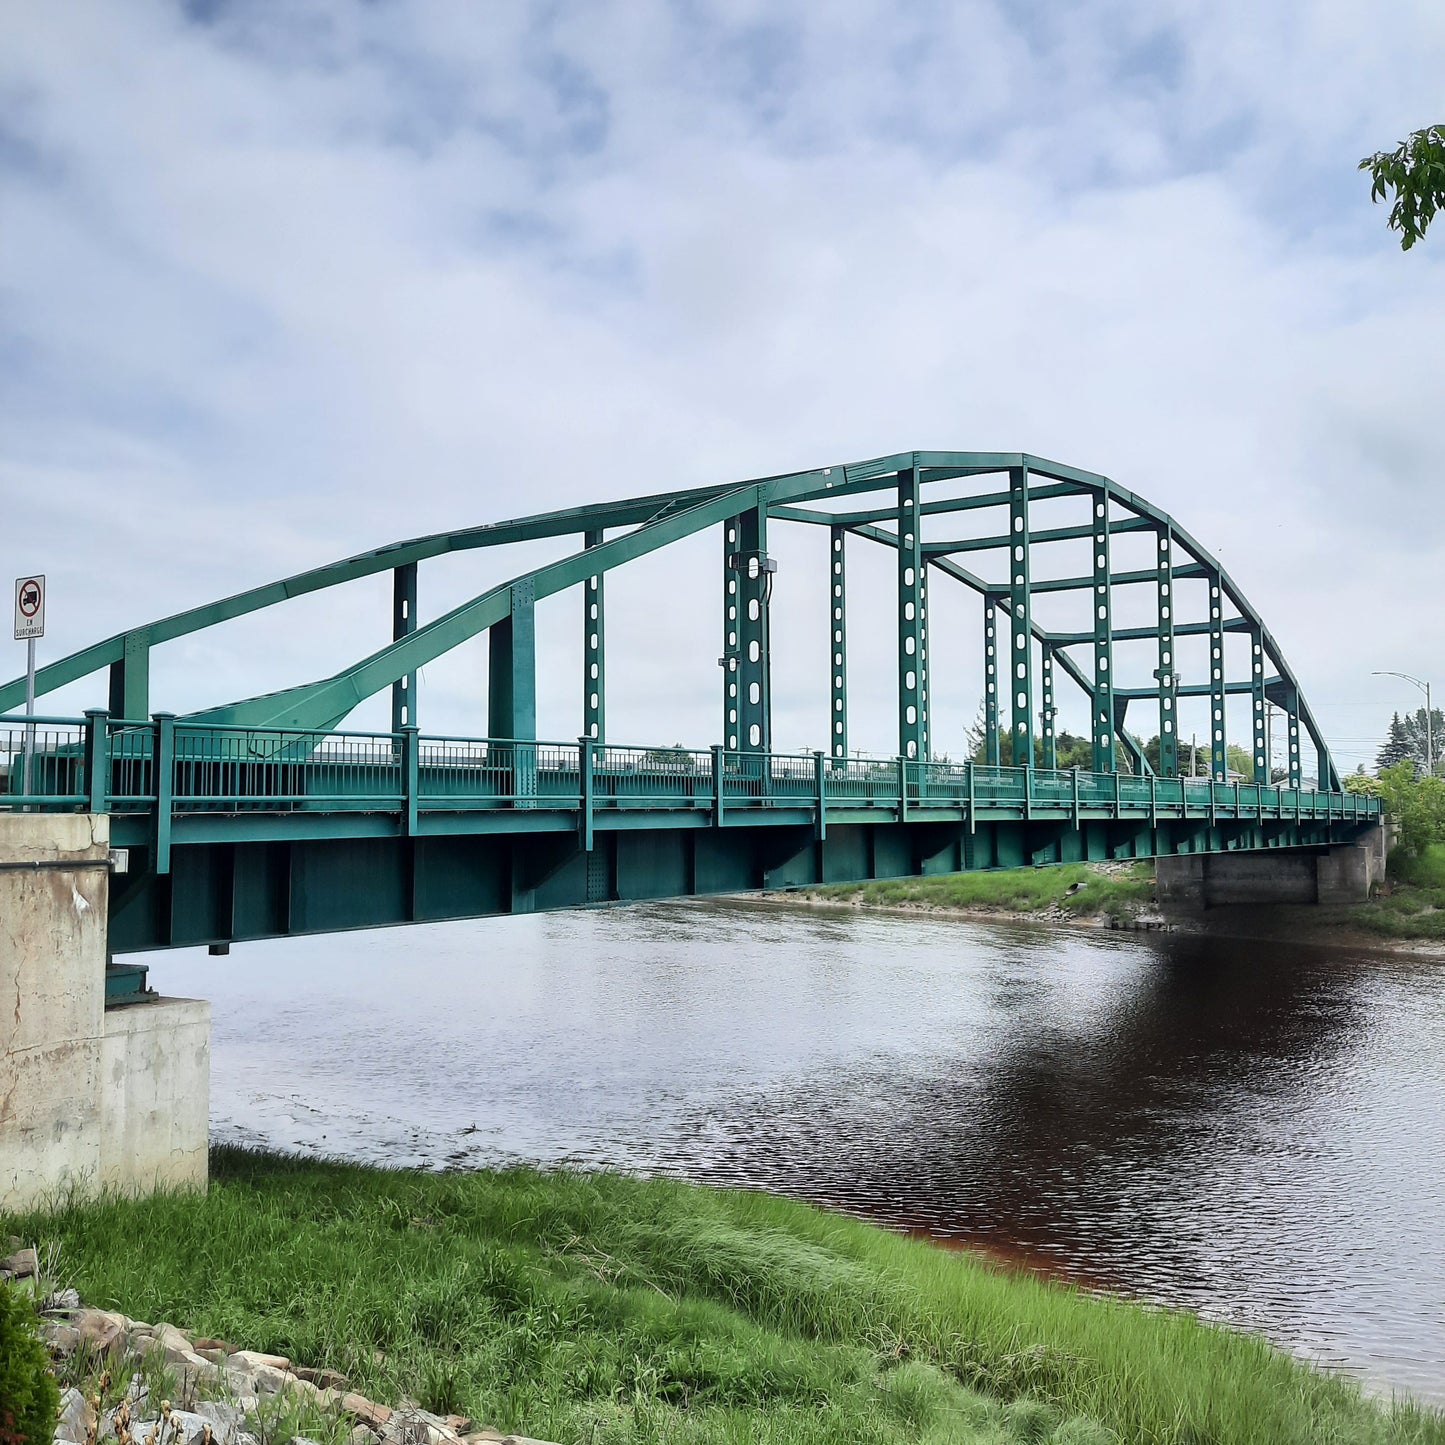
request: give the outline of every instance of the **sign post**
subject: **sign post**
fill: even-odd
[[[35,679],[36,639],[44,636],[45,626],[45,576],[39,575],[17,578],[15,593],[15,639],[27,641],[26,714],[28,719],[33,719],[35,708]],[[34,721],[27,721],[26,728],[22,781],[22,794],[28,798],[31,789],[35,728]]]

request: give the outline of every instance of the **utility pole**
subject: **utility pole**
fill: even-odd
[[[1376,670],[1371,675],[1399,677],[1410,682],[1423,692],[1426,702],[1425,710],[1426,728],[1426,775],[1434,777],[1433,714],[1430,683],[1401,672]]]

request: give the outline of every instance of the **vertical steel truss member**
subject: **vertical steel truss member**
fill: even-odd
[[[584,649],[583,708],[583,736],[601,742],[605,741],[605,708],[606,704],[604,574],[599,572],[589,576],[583,586],[583,637]],[[600,529],[585,532],[585,545],[588,549],[601,545],[605,536]]]
[[[1285,705],[1287,733],[1286,740],[1288,776],[1289,787],[1297,789],[1302,785],[1301,746],[1298,688],[1287,685]]]
[[[393,641],[400,640],[415,631],[417,599],[417,563],[411,562],[393,569]],[[398,734],[404,727],[416,725],[416,673],[404,674],[392,684],[391,729]]]
[[[1032,729],[1033,717],[1032,640],[1030,590],[1030,535],[1028,515],[1028,470],[1023,467],[1009,468],[1009,574],[1010,580],[1009,603],[1011,642],[1007,672],[1012,703],[1012,763],[1017,766],[1033,767]]]
[[[1217,570],[1211,572],[1208,579],[1209,591],[1210,745],[1210,775],[1218,782],[1227,781],[1228,765],[1224,646],[1223,599],[1221,579]]]
[[[1053,649],[1047,645],[1042,648],[1040,681],[1042,697],[1041,718],[1042,740],[1042,766],[1050,771],[1057,767],[1056,709],[1055,705]]]
[[[1107,491],[1096,489],[1090,492],[1093,533],[1092,605],[1094,650],[1094,676],[1091,702],[1092,768],[1094,772],[1114,772],[1116,765],[1113,684],[1112,628],[1112,600],[1110,580],[1110,523]]]
[[[898,517],[898,680],[899,756],[911,759],[923,758],[924,726],[922,708],[922,581],[923,563],[919,472],[915,466],[897,473]]]
[[[1267,710],[1262,627],[1256,626],[1250,630],[1251,654],[1251,686],[1254,778],[1256,782],[1268,784],[1272,780],[1270,776],[1269,745],[1267,726]]]
[[[831,660],[830,755],[835,760],[845,760],[848,752],[847,707],[846,614],[846,573],[845,528],[835,526],[830,529],[830,650]]]
[[[536,733],[535,584],[530,577],[511,583],[509,615],[491,627],[489,647],[488,732],[490,739],[515,740],[520,745],[499,749],[499,765],[510,769],[512,793],[517,807],[534,807],[536,790],[536,750],[534,744]]]
[[[929,657],[929,616],[928,565],[925,559],[919,566],[920,589],[919,608],[920,629],[919,638],[919,682],[920,686],[919,706],[922,723],[921,756],[925,759],[932,758],[931,741],[931,687]]]
[[[724,648],[724,735],[729,750],[766,752],[770,750],[770,686],[768,610],[773,566],[767,554],[767,508],[761,504],[728,520],[723,526],[725,591]]]
[[[150,718],[148,682],[149,643],[145,633],[126,633],[123,638],[121,659],[111,664],[109,672],[109,712],[112,717],[142,721]]]
[[[995,593],[984,593],[984,659],[985,687],[984,706],[985,760],[989,765],[998,766],[1001,759],[999,727],[999,696],[997,607],[999,600]]]
[[[1172,535],[1166,527],[1158,532],[1157,564],[1158,665],[1155,674],[1158,681],[1160,758],[1158,773],[1165,778],[1178,775],[1177,673],[1175,661],[1174,602]]]

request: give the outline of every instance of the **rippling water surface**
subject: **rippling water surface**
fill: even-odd
[[[445,925],[238,947],[224,964],[189,953],[152,963],[156,986],[214,1000],[212,1111],[216,1137],[397,1163],[478,1167],[506,1161],[572,1162],[764,1187],[991,1250],[1089,1283],[1192,1308],[1260,1331],[1313,1359],[1359,1372],[1373,1385],[1445,1402],[1445,965],[1281,944],[1084,932],[751,905],[679,904]]]

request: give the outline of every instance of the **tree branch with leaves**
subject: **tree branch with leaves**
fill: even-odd
[[[1445,208],[1445,125],[1433,125],[1412,133],[1393,151],[1383,151],[1361,160],[1358,168],[1372,175],[1372,200],[1377,203],[1393,196],[1388,225],[1401,236],[1401,249],[1407,251],[1423,236],[1437,212]]]

